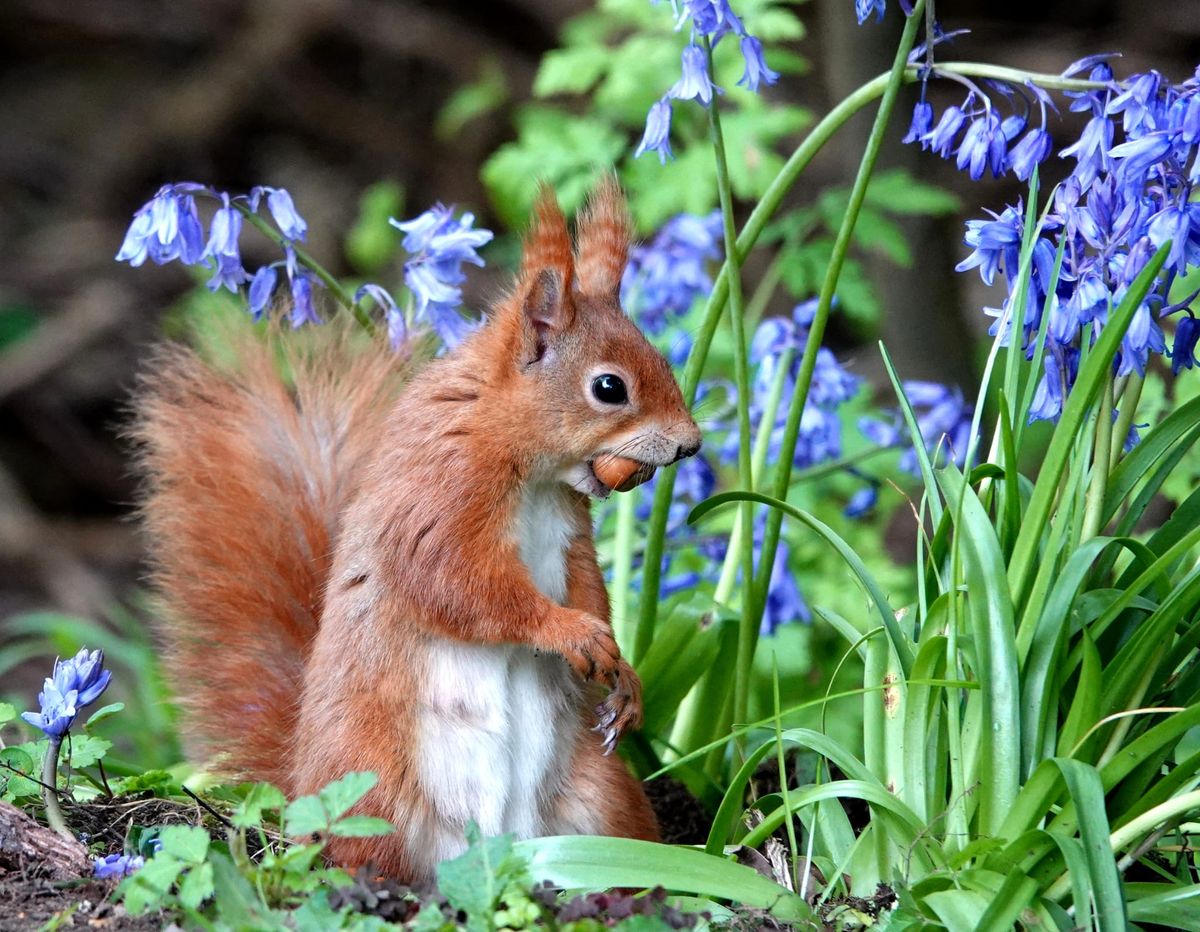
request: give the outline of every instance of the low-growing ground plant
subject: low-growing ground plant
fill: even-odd
[[[776,44],[803,34],[797,9],[773,0],[682,0],[674,5],[607,0],[571,23],[534,82],[538,103],[517,110],[515,134],[482,168],[497,216],[516,225],[543,179],[572,207],[604,165],[616,164],[648,240],[631,255],[622,303],[671,360],[706,429],[706,450],[596,512],[618,639],[645,684],[645,724],[621,749],[641,777],[674,780],[659,815],[677,845],[595,837],[481,838],[438,871],[437,890],[411,890],[365,870],[352,877],[321,858],[328,837],[392,832],[387,822],[347,814],[375,777],[353,772],[315,795],[289,801],[269,785],[225,787],[128,739],[115,774],[104,766],[123,719],[148,721],[147,687],[114,681],[132,696],[70,729],[110,683],[102,655],[56,639],[65,655],[26,720],[45,736],[0,749],[0,793],[70,838],[89,835],[95,868],[127,911],[210,928],[674,928],[701,924],[970,929],[1200,927],[1200,882],[1193,852],[1200,801],[1200,491],[1200,395],[1190,378],[1200,331],[1192,309],[1200,250],[1200,78],[1116,74],[1113,56],[1086,57],[1053,75],[943,58],[949,41],[929,2],[856,2],[858,21],[900,15],[905,25],[891,66],[818,119],[769,89],[804,63]],[[176,313],[206,354],[222,353],[217,316],[265,317],[281,301],[297,333],[335,313],[351,313],[372,338],[450,348],[479,322],[460,309],[464,267],[506,252],[470,213],[439,205],[408,221],[385,222],[395,190],[376,190],[352,239],[374,275],[402,248],[403,286],[338,280],[302,247],[308,227],[288,191],[261,186],[241,195],[198,183],[171,183],[140,208],[116,257],[131,264],[181,262],[206,280]],[[895,219],[954,209],[952,197],[875,163],[888,132],[977,178],[1012,174],[1028,187],[1023,198],[968,223],[962,271],[998,290],[979,385],[969,390],[907,379],[879,346],[894,401],[873,407],[862,383],[822,342],[835,312],[867,333],[879,306],[857,259],[872,250],[900,263],[917,262]],[[786,199],[813,158],[855,114],[872,107],[875,119],[852,185],[795,207]],[[896,506],[911,513],[913,559],[897,565],[881,546],[883,519]],[[448,126],[501,96],[491,72],[447,106]],[[279,246],[279,259],[249,273],[240,246],[250,228]],[[1078,124],[1078,139],[1055,155],[1047,125],[1058,110]],[[961,85],[964,101],[936,113],[925,88],[936,80]],[[911,118],[894,116],[903,85],[921,88]],[[90,811],[111,813],[120,833],[85,831]],[[671,814],[690,806],[702,824],[675,832]],[[788,316],[766,314],[778,291],[796,304]],[[743,270],[755,249],[766,254],[753,281]],[[0,705],[0,726],[17,718],[16,706]],[[120,807],[153,801],[142,816]]]

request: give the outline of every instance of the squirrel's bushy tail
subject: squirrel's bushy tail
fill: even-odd
[[[230,363],[214,366],[189,349],[174,346],[158,352],[139,389],[133,431],[146,488],[140,512],[149,537],[153,584],[160,602],[167,641],[167,670],[185,709],[186,731],[204,753],[219,756],[219,768],[243,778],[269,781],[287,789],[289,750],[301,694],[306,656],[318,623],[339,520],[380,435],[383,421],[402,377],[402,364],[379,342],[360,348],[340,329],[327,324],[305,350],[280,351],[301,341],[261,338],[244,328],[229,339]],[[285,355],[290,378],[281,377],[279,363]]]

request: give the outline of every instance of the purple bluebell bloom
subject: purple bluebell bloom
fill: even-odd
[[[292,277],[291,282],[292,303],[290,317],[292,328],[298,328],[307,323],[319,324],[323,322],[315,310],[313,295],[313,282],[312,277],[305,269],[298,269]]]
[[[278,279],[278,271],[274,266],[268,265],[260,268],[255,274],[250,284],[248,298],[248,306],[254,320],[260,320],[270,300]]]
[[[954,141],[966,120],[966,115],[963,108],[952,106],[944,111],[937,124],[925,136],[921,137],[922,147],[930,149],[939,156],[947,159]],[[964,108],[969,104],[970,96],[964,104]]]
[[[779,76],[766,65],[761,42],[747,31],[726,0],[682,0],[673,6],[678,11],[677,30],[690,20],[692,31],[691,40],[682,53],[680,78],[665,95],[654,103],[648,112],[643,136],[634,153],[635,158],[648,151],[658,152],[661,164],[673,157],[669,139],[671,123],[671,99],[696,100],[706,106],[711,105],[714,90],[721,91],[713,85],[706,56],[697,36],[705,37],[714,49],[724,36],[731,33],[739,36],[745,68],[739,84],[755,92],[763,84],[772,85]]]
[[[709,266],[722,257],[722,228],[719,210],[704,217],[687,214],[677,215],[665,224],[649,243],[632,247],[621,285],[621,304],[644,330],[655,336],[663,334],[668,327],[689,311],[697,299],[708,294],[713,286]]]
[[[902,142],[907,143],[920,142],[922,148],[928,148],[927,135],[931,132],[933,113],[933,106],[922,98],[914,107],[909,129]]]
[[[733,11],[727,0],[682,0],[677,28],[690,18],[696,31],[708,36],[714,48],[723,37],[731,32],[741,35],[745,34],[744,28],[740,20]]]
[[[1176,325],[1175,338],[1171,353],[1171,365],[1173,374],[1177,375],[1183,368],[1192,369],[1196,361],[1195,356],[1195,349],[1200,333],[1200,322],[1190,312],[1185,316],[1181,317]]]
[[[964,462],[969,444],[973,407],[965,402],[959,389],[934,382],[910,380],[902,383],[905,395],[913,409],[923,444],[931,456],[935,453],[961,466]],[[858,422],[859,431],[875,444],[887,447],[911,443],[909,432],[898,408],[880,417],[863,417]],[[919,475],[919,460],[915,450],[910,444],[900,456],[899,467],[912,475]]]
[[[859,25],[865,23],[872,15],[876,15],[876,21],[879,22],[883,20],[886,8],[886,4],[885,0],[855,0],[855,14]]]
[[[467,279],[461,268],[464,262],[483,267],[484,261],[475,251],[493,239],[492,231],[473,228],[474,214],[465,211],[457,220],[452,209],[439,204],[412,220],[404,222],[391,220],[391,224],[405,233],[403,246],[410,255],[404,266],[405,281],[416,300],[415,320],[428,325],[437,333],[446,347],[451,348],[478,326],[477,322],[467,320],[459,311],[462,301],[461,284]]]
[[[669,100],[665,97],[653,103],[649,112],[643,137],[634,153],[635,159],[647,151],[657,152],[662,164],[673,157],[669,138],[671,122],[671,106]]]
[[[1052,139],[1044,127],[1034,127],[1008,152],[1008,165],[1020,181],[1028,181],[1034,170],[1050,153],[1052,146]]]
[[[384,313],[390,343],[393,349],[398,349],[406,336],[407,326],[403,314],[398,308],[394,299],[387,290],[376,284],[367,283],[362,285],[355,293],[354,300],[357,305],[367,296],[371,297],[375,303]]]
[[[267,204],[272,217],[284,236],[291,240],[303,242],[306,236],[307,224],[297,212],[290,194],[284,188],[263,188],[267,194]]]
[[[1110,170],[1112,162],[1109,151],[1112,147],[1113,129],[1112,121],[1103,116],[1094,116],[1087,124],[1078,141],[1060,151],[1060,157],[1074,157],[1077,161],[1073,174],[1082,189],[1086,190],[1101,173]]]
[[[790,549],[786,541],[781,538],[778,542],[768,586],[767,598],[761,624],[762,634],[773,634],[781,625],[798,622],[809,623],[812,619],[811,612],[788,565],[790,558]],[[757,562],[761,562],[761,551],[765,536],[766,512],[759,512],[754,529],[754,546]]]
[[[853,494],[844,508],[843,513],[847,518],[856,519],[862,517],[874,510],[878,500],[878,485],[874,483],[869,483],[858,490]]]
[[[697,100],[706,105],[710,103],[715,89],[719,93],[720,88],[715,88],[709,76],[705,51],[694,44],[689,44],[682,52],[681,78],[670,89],[667,94],[669,98],[683,100]]]
[[[187,264],[194,264],[200,260],[204,252],[204,238],[191,185],[165,185],[135,215],[116,258],[138,267],[147,257],[159,265],[178,259]]]
[[[776,83],[779,78],[779,74],[770,68],[765,62],[762,43],[756,36],[746,35],[739,42],[745,65],[743,75],[737,82],[739,86],[743,86],[756,94],[761,84],[772,85]]]
[[[82,648],[75,656],[66,660],[56,660],[51,678],[47,678],[38,697],[39,712],[22,712],[22,717],[30,724],[40,729],[52,739],[60,739],[67,733],[79,711],[94,702],[106,689],[111,679],[111,672],[103,668],[104,654],[99,650],[89,652]]]
[[[98,879],[105,879],[122,878],[134,872],[144,866],[145,860],[141,855],[113,854],[103,857],[93,856],[93,876]]]

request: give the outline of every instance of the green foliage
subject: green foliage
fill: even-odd
[[[643,129],[647,109],[677,80],[686,31],[678,32],[671,11],[636,0],[602,0],[597,7],[574,18],[564,27],[563,46],[545,55],[534,81],[534,96],[548,102],[518,109],[515,122],[516,141],[501,146],[485,164],[482,176],[500,216],[516,227],[525,221],[539,181],[553,183],[566,210],[579,206],[598,168],[616,164],[629,194],[632,211],[640,230],[650,231],[678,212],[706,213],[716,205],[715,173],[707,142],[707,122],[700,109],[677,105],[674,119],[677,159],[664,167],[652,155],[635,161],[630,154]],[[716,77],[726,91],[728,136],[737,142],[730,147],[730,169],[736,195],[748,199],[761,195],[783,162],[775,148],[812,120],[805,109],[779,101],[769,102],[735,85],[742,66],[735,42],[729,40],[716,48]],[[791,4],[770,0],[740,3],[738,10],[748,29],[767,42],[801,38],[805,31]],[[799,55],[770,52],[767,61],[780,72],[796,73],[805,67]],[[589,100],[585,117],[568,99],[583,96]]]
[[[394,181],[382,181],[369,186],[360,197],[358,219],[347,235],[344,248],[348,259],[358,272],[364,275],[376,275],[396,254],[399,244],[395,230],[388,221],[392,218],[401,218],[404,214],[405,198],[403,188]]]

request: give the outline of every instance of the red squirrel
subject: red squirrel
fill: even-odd
[[[312,793],[351,770],[374,770],[379,781],[355,811],[385,818],[398,828],[387,837],[331,839],[330,857],[349,867],[370,862],[387,875],[412,881],[431,879],[436,863],[463,850],[465,824],[474,819],[484,834],[514,833],[520,837],[581,833],[656,839],[656,820],[639,783],[611,751],[621,733],[641,723],[641,685],[612,636],[607,595],[594,547],[588,501],[610,493],[593,465],[615,455],[641,464],[626,487],[699,450],[702,439],[668,364],[621,309],[618,292],[632,232],[624,199],[613,179],[601,181],[579,219],[575,247],[552,192],[541,194],[515,285],[464,343],[410,375],[385,346],[352,349],[346,336],[290,353],[291,381],[278,376],[277,350],[254,336],[237,340],[235,365],[213,366],[184,348],[165,349],[142,384],[135,430],[148,489],[141,509],[155,556],[154,583],[163,605],[170,671],[187,712],[189,729],[232,775],[276,783],[290,796]]]

